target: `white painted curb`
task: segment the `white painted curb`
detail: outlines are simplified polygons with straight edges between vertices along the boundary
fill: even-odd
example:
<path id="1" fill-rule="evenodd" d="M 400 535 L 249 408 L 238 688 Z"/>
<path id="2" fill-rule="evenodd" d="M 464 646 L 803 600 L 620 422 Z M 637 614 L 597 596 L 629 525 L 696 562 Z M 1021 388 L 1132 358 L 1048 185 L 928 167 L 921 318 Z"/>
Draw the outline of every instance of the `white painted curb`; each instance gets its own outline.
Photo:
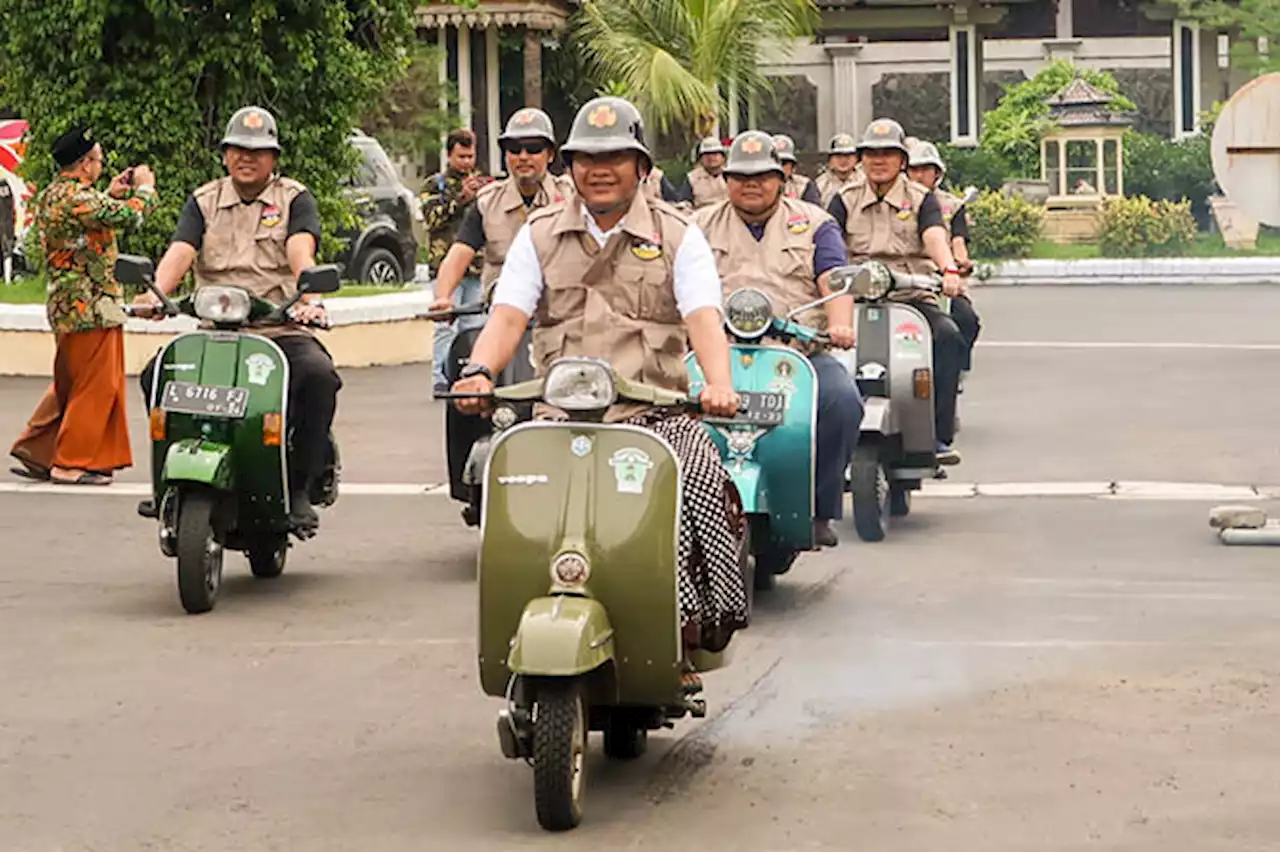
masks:
<path id="1" fill-rule="evenodd" d="M 1177 284 L 1280 284 L 1280 257 L 1237 257 L 1233 258 L 1181 258 L 1057 260 L 1037 259 L 979 264 L 978 275 L 990 274 L 978 280 L 981 286 L 1074 286 L 1091 285 L 1095 286 Z"/>

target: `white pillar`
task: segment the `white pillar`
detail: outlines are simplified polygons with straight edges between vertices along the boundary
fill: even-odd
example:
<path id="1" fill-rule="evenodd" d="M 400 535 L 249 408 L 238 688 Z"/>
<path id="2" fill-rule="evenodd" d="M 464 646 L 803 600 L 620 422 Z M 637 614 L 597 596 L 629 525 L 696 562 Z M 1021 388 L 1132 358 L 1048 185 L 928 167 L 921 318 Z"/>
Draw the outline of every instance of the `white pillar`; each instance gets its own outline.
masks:
<path id="1" fill-rule="evenodd" d="M 1106 189 L 1105 176 L 1105 153 L 1104 140 L 1100 138 L 1096 140 L 1096 176 L 1097 182 L 1096 186 L 1099 195 L 1105 196 L 1107 194 Z"/>
<path id="2" fill-rule="evenodd" d="M 736 79 L 729 81 L 728 90 L 728 114 L 729 136 L 736 137 L 740 131 L 739 122 L 739 108 L 738 87 Z"/>
<path id="3" fill-rule="evenodd" d="M 489 174 L 496 176 L 504 169 L 498 139 L 501 132 L 499 45 L 498 40 L 498 27 L 492 23 L 486 28 L 485 39 L 486 63 L 486 119 L 488 130 L 489 166 Z"/>
<path id="4" fill-rule="evenodd" d="M 439 100 L 439 106 L 441 113 L 447 115 L 448 109 L 447 85 L 448 81 L 448 59 L 447 24 L 441 24 L 438 29 L 439 64 L 438 75 L 440 89 Z M 447 153 L 445 140 L 442 138 L 440 152 L 440 169 L 443 174 L 446 167 L 446 161 Z"/>
<path id="5" fill-rule="evenodd" d="M 1197 133 L 1199 129 L 1198 116 L 1201 109 L 1200 83 L 1201 73 L 1199 53 L 1199 22 L 1175 19 L 1172 28 L 1172 47 L 1174 86 L 1174 138 L 1179 139 Z"/>
<path id="6" fill-rule="evenodd" d="M 473 121 L 471 60 L 470 27 L 464 22 L 458 26 L 458 77 L 460 126 L 470 129 Z"/>
<path id="7" fill-rule="evenodd" d="M 971 24 L 961 25 L 952 24 L 950 28 L 950 44 L 951 140 L 952 144 L 972 146 L 978 144 L 979 96 L 981 85 L 977 55 L 979 49 L 977 27 Z"/>
<path id="8" fill-rule="evenodd" d="M 754 94 L 748 98 L 748 123 L 751 128 L 759 128 L 758 107 L 758 97 Z"/>
<path id="9" fill-rule="evenodd" d="M 1055 38 L 1059 40 L 1071 40 L 1074 36 L 1074 0 L 1058 0 L 1058 4 L 1055 25 Z"/>
<path id="10" fill-rule="evenodd" d="M 823 45 L 832 62 L 834 125 L 832 134 L 845 133 L 860 137 L 865 124 L 870 123 L 871 117 L 859 115 L 858 70 L 857 58 L 863 46 L 857 44 L 844 44 L 836 43 Z M 819 139 L 819 147 L 825 146 L 827 139 Z"/>

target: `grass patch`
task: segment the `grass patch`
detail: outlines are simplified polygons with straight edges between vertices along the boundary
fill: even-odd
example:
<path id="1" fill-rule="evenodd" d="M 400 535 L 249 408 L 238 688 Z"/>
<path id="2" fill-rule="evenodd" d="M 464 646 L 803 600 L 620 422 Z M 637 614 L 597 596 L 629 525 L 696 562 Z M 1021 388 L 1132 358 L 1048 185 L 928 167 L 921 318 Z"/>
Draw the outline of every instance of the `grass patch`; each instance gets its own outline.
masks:
<path id="1" fill-rule="evenodd" d="M 348 284 L 344 283 L 341 289 L 335 293 L 326 295 L 325 299 L 347 297 L 372 296 L 399 293 L 413 292 L 422 289 L 418 286 L 411 284 L 403 286 L 385 286 Z"/>
<path id="2" fill-rule="evenodd" d="M 1227 248 L 1220 234 L 1199 234 L 1185 257 L 1206 258 L 1254 257 L 1261 256 L 1280 256 L 1280 234 L 1263 232 L 1259 234 L 1256 250 L 1252 251 L 1243 251 Z M 1030 257 L 1036 259 L 1071 260 L 1101 258 L 1099 246 L 1094 243 L 1060 245 L 1042 240 L 1037 242 Z"/>

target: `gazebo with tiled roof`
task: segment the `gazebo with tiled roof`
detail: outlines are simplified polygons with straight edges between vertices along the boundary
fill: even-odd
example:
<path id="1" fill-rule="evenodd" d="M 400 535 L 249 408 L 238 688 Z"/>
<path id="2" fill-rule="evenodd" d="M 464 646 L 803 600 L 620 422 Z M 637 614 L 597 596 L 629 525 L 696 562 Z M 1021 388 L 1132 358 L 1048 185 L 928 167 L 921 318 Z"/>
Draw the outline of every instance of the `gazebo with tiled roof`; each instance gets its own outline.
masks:
<path id="1" fill-rule="evenodd" d="M 1131 116 L 1112 109 L 1113 96 L 1100 90 L 1081 78 L 1076 78 L 1047 101 L 1053 129 L 1044 136 L 1041 145 L 1041 176 L 1049 185 L 1048 207 L 1097 207 L 1105 197 L 1123 196 L 1123 140 L 1125 132 L 1132 122 Z"/>

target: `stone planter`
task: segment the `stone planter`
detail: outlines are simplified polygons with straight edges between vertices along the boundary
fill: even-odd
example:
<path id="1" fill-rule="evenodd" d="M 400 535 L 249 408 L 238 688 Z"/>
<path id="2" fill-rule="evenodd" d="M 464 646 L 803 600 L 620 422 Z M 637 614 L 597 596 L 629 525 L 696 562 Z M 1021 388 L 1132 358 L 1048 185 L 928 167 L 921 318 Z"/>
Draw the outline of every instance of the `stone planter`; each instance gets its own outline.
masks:
<path id="1" fill-rule="evenodd" d="M 1232 249 L 1250 251 L 1255 250 L 1260 227 L 1259 222 L 1246 215 L 1236 204 L 1225 197 L 1220 195 L 1209 198 L 1209 203 L 1213 218 L 1224 239 L 1225 244 Z"/>
<path id="2" fill-rule="evenodd" d="M 1002 193 L 1005 197 L 1018 196 L 1038 206 L 1044 206 L 1050 195 L 1050 187 L 1047 181 L 1023 179 L 1007 180 L 1002 186 Z"/>

